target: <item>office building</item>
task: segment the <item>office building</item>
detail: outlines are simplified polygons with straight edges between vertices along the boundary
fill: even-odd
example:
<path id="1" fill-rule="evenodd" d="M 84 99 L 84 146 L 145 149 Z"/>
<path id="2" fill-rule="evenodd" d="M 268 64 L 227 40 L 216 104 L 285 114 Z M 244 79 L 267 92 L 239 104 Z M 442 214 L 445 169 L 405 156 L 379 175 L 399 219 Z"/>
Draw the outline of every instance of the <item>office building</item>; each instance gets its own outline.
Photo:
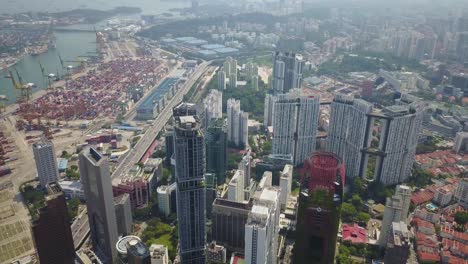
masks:
<path id="1" fill-rule="evenodd" d="M 226 254 L 226 248 L 220 245 L 217 245 L 215 241 L 212 241 L 207 247 L 207 263 L 210 264 L 222 264 L 226 263 L 227 259 Z"/>
<path id="2" fill-rule="evenodd" d="M 454 146 L 453 148 L 456 153 L 468 153 L 468 132 L 460 132 L 456 134 L 456 136 L 454 140 Z"/>
<path id="3" fill-rule="evenodd" d="M 273 58 L 272 88 L 275 94 L 279 94 L 286 93 L 292 89 L 297 88 L 301 88 L 302 84 L 302 76 L 304 61 L 302 55 L 293 53 L 285 52 L 275 52 Z"/>
<path id="4" fill-rule="evenodd" d="M 270 187 L 262 190 L 254 200 L 254 204 L 248 218 L 245 228 L 245 263 L 277 263 L 278 239 L 280 207 L 280 189 Z"/>
<path id="5" fill-rule="evenodd" d="M 379 245 L 383 247 L 387 246 L 389 235 L 390 237 L 391 231 L 392 223 L 401 221 L 406 222 L 408 215 L 412 192 L 410 187 L 403 185 L 397 185 L 395 193 L 392 197 L 387 198 L 385 208 L 379 240 Z"/>
<path id="6" fill-rule="evenodd" d="M 336 155 L 330 152 L 315 152 L 314 154 L 310 155 L 304 163 L 303 171 L 304 173 L 303 177 L 301 181 L 303 186 L 307 188 L 310 192 L 314 191 L 318 188 L 325 189 L 332 193 L 336 192 L 339 186 L 342 186 L 339 188 L 344 188 L 345 184 L 345 166 L 341 159 Z"/>
<path id="7" fill-rule="evenodd" d="M 231 252 L 243 252 L 245 244 L 245 225 L 247 221 L 248 215 L 251 210 L 253 204 L 253 200 L 246 201 L 241 203 L 219 198 L 216 198 L 213 204 L 212 215 L 212 239 L 219 245 L 226 247 Z"/>
<path id="8" fill-rule="evenodd" d="M 228 99 L 227 104 L 228 126 L 227 125 L 228 133 L 228 141 L 233 143 L 239 147 L 245 147 L 248 143 L 248 114 L 240 110 L 240 101 L 230 98 L 232 99 Z"/>
<path id="9" fill-rule="evenodd" d="M 236 170 L 235 174 L 233 176 L 230 181 L 228 185 L 228 195 L 227 199 L 230 201 L 239 202 L 243 202 L 244 200 L 244 172 L 241 170 Z"/>
<path id="10" fill-rule="evenodd" d="M 266 96 L 264 102 L 264 120 L 263 125 L 267 128 L 273 125 L 273 108 L 274 102 L 276 98 L 274 95 L 270 94 L 266 94 Z"/>
<path id="11" fill-rule="evenodd" d="M 331 105 L 331 110 L 329 126 L 329 130 L 326 147 L 326 150 L 336 154 L 338 156 L 343 158 L 346 168 L 346 177 L 351 178 L 358 176 L 361 177 L 367 163 L 368 155 L 361 150 L 369 147 L 372 139 L 372 120 L 368 115 L 372 112 L 373 108 L 372 104 L 362 100 L 343 95 L 336 95 Z"/>
<path id="12" fill-rule="evenodd" d="M 457 188 L 454 195 L 456 200 L 458 201 L 458 203 L 466 209 L 468 209 L 468 178 L 463 178 L 465 179 L 461 179 Z"/>
<path id="13" fill-rule="evenodd" d="M 222 91 L 226 90 L 226 72 L 223 70 L 221 70 L 219 71 L 218 72 L 217 78 L 218 82 L 218 90 Z"/>
<path id="14" fill-rule="evenodd" d="M 410 175 L 412 169 L 420 132 L 422 131 L 422 124 L 424 113 L 423 107 L 415 104 L 409 105 L 396 105 L 384 108 L 383 111 L 387 118 L 381 120 L 381 127 L 382 135 L 379 144 L 379 149 L 384 155 L 377 155 L 377 163 L 375 171 L 375 179 L 381 183 L 387 185 L 391 185 L 401 183 L 406 181 Z"/>
<path id="15" fill-rule="evenodd" d="M 206 144 L 206 171 L 209 173 L 215 173 L 217 180 L 217 184 L 221 185 L 225 183 L 226 179 L 227 159 L 227 132 L 226 123 L 224 119 L 213 119 L 210 123 L 206 132 L 205 140 Z"/>
<path id="16" fill-rule="evenodd" d="M 281 208 L 285 208 L 288 199 L 291 192 L 292 185 L 293 167 L 294 166 L 287 164 L 284 168 L 282 172 L 281 170 L 280 177 L 280 191 L 281 189 L 280 198 L 280 202 Z"/>
<path id="17" fill-rule="evenodd" d="M 169 186 L 165 185 L 162 185 L 157 188 L 158 202 L 158 207 L 160 214 L 165 215 L 163 216 L 168 217 L 170 215 L 171 211 L 171 202 L 170 195 L 171 195 Z"/>
<path id="18" fill-rule="evenodd" d="M 150 252 L 148 248 L 141 240 L 137 239 L 133 239 L 128 241 L 126 245 L 127 249 L 127 258 L 128 264 L 151 264 L 151 259 Z"/>
<path id="19" fill-rule="evenodd" d="M 163 245 L 153 244 L 152 244 L 149 249 L 150 250 L 151 260 L 151 264 L 169 264 L 169 256 L 167 247 Z"/>
<path id="20" fill-rule="evenodd" d="M 206 221 L 205 208 L 206 202 L 204 180 L 205 182 L 205 145 L 204 136 L 201 130 L 200 123 L 196 116 L 174 116 L 174 153 L 177 190 L 177 210 L 179 238 L 179 253 L 181 264 L 204 264 L 206 260 L 205 256 L 206 236 L 205 227 Z"/>
<path id="21" fill-rule="evenodd" d="M 90 229 L 91 239 L 94 250 L 104 262 L 112 262 L 116 257 L 116 253 L 115 245 L 118 239 L 117 223 L 116 218 L 108 160 L 93 148 L 86 148 L 79 154 L 79 165 L 80 175 L 85 195 Z"/>
<path id="22" fill-rule="evenodd" d="M 50 183 L 46 185 L 46 187 L 48 193 L 45 199 L 45 203 L 43 207 L 39 209 L 36 216 L 33 216 L 32 231 L 40 263 L 53 263 L 74 264 L 75 251 L 68 213 L 65 197 L 60 187 L 57 183 Z"/>
<path id="23" fill-rule="evenodd" d="M 173 154 L 174 150 L 173 135 L 173 127 L 169 125 L 166 125 L 165 128 L 165 148 L 166 156 L 164 162 L 167 167 L 170 167 L 171 165 L 171 161 Z"/>
<path id="24" fill-rule="evenodd" d="M 279 155 L 292 155 L 294 165 L 300 165 L 309 155 L 315 151 L 317 129 L 318 125 L 320 102 L 318 97 L 304 96 L 300 90 L 295 89 L 286 94 L 278 95 L 274 104 L 273 131 L 273 139 L 272 154 Z"/>
<path id="25" fill-rule="evenodd" d="M 392 222 L 392 232 L 388 242 L 386 246 L 386 250 L 384 259 L 384 263 L 407 263 L 410 252 L 411 243 L 410 240 L 410 233 L 407 228 L 407 224 L 404 222 Z"/>
<path id="26" fill-rule="evenodd" d="M 206 129 L 209 125 L 211 120 L 214 119 L 221 119 L 222 117 L 222 92 L 217 90 L 212 89 L 203 101 L 204 113 L 205 114 L 204 121 L 205 121 L 204 128 Z"/>
<path id="27" fill-rule="evenodd" d="M 114 198 L 114 202 L 116 218 L 117 222 L 117 230 L 119 235 L 123 235 L 124 236 L 129 235 L 132 231 L 133 218 L 132 214 L 132 210 L 130 202 L 130 196 L 127 194 L 123 194 L 119 196 Z"/>
<path id="28" fill-rule="evenodd" d="M 326 152 L 319 152 L 311 155 L 305 163 L 305 174 L 301 182 L 301 192 L 299 198 L 299 205 L 297 211 L 296 235 L 294 262 L 298 264 L 315 263 L 321 263 L 326 264 L 334 262 L 336 243 L 339 225 L 340 215 L 344 186 L 344 166 L 342 162 L 336 155 Z"/>
<path id="29" fill-rule="evenodd" d="M 59 174 L 58 169 L 54 146 L 52 142 L 44 138 L 33 144 L 33 152 L 36 165 L 37 173 L 41 187 L 46 188 L 46 185 L 50 183 L 57 182 Z"/>

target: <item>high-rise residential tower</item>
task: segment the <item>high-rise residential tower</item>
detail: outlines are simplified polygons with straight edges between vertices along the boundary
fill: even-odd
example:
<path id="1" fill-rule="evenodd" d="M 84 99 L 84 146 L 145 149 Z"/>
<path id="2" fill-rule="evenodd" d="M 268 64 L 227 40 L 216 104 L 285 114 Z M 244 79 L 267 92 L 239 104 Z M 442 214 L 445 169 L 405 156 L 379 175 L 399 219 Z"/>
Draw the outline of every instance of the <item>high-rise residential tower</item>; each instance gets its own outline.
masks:
<path id="1" fill-rule="evenodd" d="M 56 157 L 53 143 L 44 138 L 33 144 L 33 152 L 37 170 L 37 172 L 41 186 L 45 188 L 47 184 L 58 181 L 58 177 L 59 175 Z"/>
<path id="2" fill-rule="evenodd" d="M 264 103 L 264 120 L 263 124 L 265 127 L 272 126 L 273 124 L 273 110 L 274 102 L 276 98 L 274 95 L 270 94 L 266 94 L 266 95 Z"/>
<path id="3" fill-rule="evenodd" d="M 424 113 L 422 106 L 414 104 L 408 105 L 396 105 L 384 108 L 383 112 L 388 118 L 381 120 L 382 126 L 382 135 L 380 142 L 379 150 L 384 154 L 378 156 L 377 161 L 375 178 L 380 182 L 386 185 L 391 185 L 401 183 L 407 180 L 410 175 L 412 169 L 420 132 L 421 132 Z"/>
<path id="4" fill-rule="evenodd" d="M 383 220 L 382 223 L 382 227 L 379 239 L 379 245 L 384 247 L 387 245 L 389 236 L 391 235 L 391 231 L 392 223 L 401 221 L 406 222 L 408 216 L 409 208 L 411 200 L 412 191 L 410 187 L 403 185 L 397 185 L 395 193 L 391 198 L 387 198 L 386 203 Z"/>
<path id="5" fill-rule="evenodd" d="M 218 90 L 222 91 L 226 89 L 226 74 L 225 70 L 222 70 L 218 71 L 218 76 L 217 74 L 218 82 Z"/>
<path id="6" fill-rule="evenodd" d="M 272 153 L 278 155 L 292 155 L 294 165 L 300 165 L 306 158 L 306 157 L 315 151 L 316 137 L 318 126 L 319 112 L 320 104 L 319 97 L 314 97 L 302 95 L 301 90 L 295 89 L 286 94 L 278 95 L 274 104 L 273 131 L 273 142 Z"/>
<path id="7" fill-rule="evenodd" d="M 205 116 L 204 121 L 205 121 L 204 128 L 206 129 L 212 119 L 218 119 L 222 118 L 222 92 L 217 90 L 212 89 L 203 101 L 204 112 Z"/>
<path id="8" fill-rule="evenodd" d="M 280 203 L 282 208 L 285 208 L 287 202 L 290 194 L 291 192 L 292 184 L 293 170 L 293 166 L 289 164 L 286 164 L 282 172 L 280 174 L 280 187 L 281 191 L 280 198 Z"/>
<path id="9" fill-rule="evenodd" d="M 290 90 L 296 88 L 301 88 L 302 82 L 302 74 L 304 62 L 302 55 L 293 53 L 285 52 L 275 52 L 273 58 L 272 88 L 275 94 L 287 93 Z"/>
<path id="10" fill-rule="evenodd" d="M 186 116 L 179 116 L 174 117 L 174 145 L 175 169 L 177 189 L 177 210 L 179 237 L 179 251 L 180 259 L 182 264 L 205 264 L 205 256 L 206 234 L 205 230 L 206 218 L 205 211 L 206 201 L 204 181 L 205 181 L 205 142 L 203 133 L 197 116 L 190 115 Z"/>
<path id="11" fill-rule="evenodd" d="M 256 263 L 260 264 L 277 263 L 278 239 L 279 226 L 280 204 L 279 198 L 280 196 L 280 190 L 272 187 L 267 187 L 260 192 L 255 194 L 254 203 L 245 226 L 245 263 Z"/>
<path id="12" fill-rule="evenodd" d="M 240 101 L 232 98 L 227 100 L 228 129 L 228 141 L 233 143 L 237 146 L 246 146 L 248 143 L 248 114 L 240 110 Z"/>
<path id="13" fill-rule="evenodd" d="M 98 151 L 93 148 L 86 148 L 79 154 L 79 163 L 80 175 L 85 195 L 88 214 L 91 237 L 94 249 L 101 259 L 105 258 L 107 262 L 111 262 L 116 259 L 117 253 L 115 248 L 118 238 L 118 233 L 116 217 L 109 166 L 107 158 L 101 155 Z"/>
<path id="14" fill-rule="evenodd" d="M 225 175 L 227 167 L 227 134 L 226 123 L 224 119 L 212 119 L 210 123 L 206 132 L 205 138 L 206 146 L 206 171 L 209 173 L 214 173 L 217 180 L 217 184 L 225 184 L 226 175 Z"/>
<path id="15" fill-rule="evenodd" d="M 372 138 L 372 118 L 367 116 L 372 112 L 373 108 L 372 104 L 360 99 L 355 99 L 351 97 L 342 95 L 336 95 L 331 105 L 331 110 L 328 135 L 326 149 L 331 152 L 343 158 L 346 168 L 346 176 L 350 178 L 363 176 L 364 165 L 365 167 L 369 155 L 361 151 L 369 146 Z"/>
<path id="16" fill-rule="evenodd" d="M 46 185 L 48 194 L 45 198 L 45 206 L 39 209 L 37 213 L 37 217 L 33 217 L 32 227 L 32 231 L 40 262 L 43 263 L 54 263 L 73 264 L 75 257 L 75 250 L 73 242 L 73 238 L 70 226 L 70 220 L 68 216 L 68 212 L 64 194 L 57 183 L 50 183 Z"/>

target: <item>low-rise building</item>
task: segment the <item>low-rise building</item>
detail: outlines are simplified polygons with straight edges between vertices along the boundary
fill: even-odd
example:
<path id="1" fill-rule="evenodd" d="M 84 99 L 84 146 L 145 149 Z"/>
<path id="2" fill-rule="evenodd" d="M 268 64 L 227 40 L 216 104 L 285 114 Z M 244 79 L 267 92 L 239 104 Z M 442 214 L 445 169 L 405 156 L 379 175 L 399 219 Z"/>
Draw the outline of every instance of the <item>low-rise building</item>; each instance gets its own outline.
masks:
<path id="1" fill-rule="evenodd" d="M 59 184 L 62 189 L 63 192 L 68 199 L 72 199 L 77 198 L 84 201 L 85 200 L 85 196 L 84 192 L 83 187 L 80 181 L 60 181 Z"/>
<path id="2" fill-rule="evenodd" d="M 151 264 L 169 264 L 169 256 L 167 247 L 163 245 L 153 244 L 149 247 L 149 248 L 151 260 Z"/>
<path id="3" fill-rule="evenodd" d="M 357 224 L 343 224 L 342 229 L 342 241 L 348 241 L 352 244 L 366 244 L 367 240 L 367 233 L 365 228 L 361 227 Z"/>
<path id="4" fill-rule="evenodd" d="M 439 187 L 435 189 L 435 192 L 433 201 L 439 205 L 442 206 L 449 204 L 452 199 L 453 195 L 453 188 L 451 185 L 447 185 L 445 186 Z"/>
<path id="5" fill-rule="evenodd" d="M 210 264 L 222 264 L 226 263 L 227 260 L 226 255 L 226 248 L 220 245 L 217 245 L 215 241 L 213 241 L 208 245 L 206 250 L 207 254 L 207 263 Z"/>

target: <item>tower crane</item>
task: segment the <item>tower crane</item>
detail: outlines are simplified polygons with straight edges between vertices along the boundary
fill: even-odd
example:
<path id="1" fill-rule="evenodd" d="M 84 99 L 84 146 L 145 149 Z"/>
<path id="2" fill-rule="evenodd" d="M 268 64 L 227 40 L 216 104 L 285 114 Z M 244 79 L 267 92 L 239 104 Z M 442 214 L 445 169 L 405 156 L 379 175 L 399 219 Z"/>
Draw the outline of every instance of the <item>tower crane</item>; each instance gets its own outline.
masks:
<path id="1" fill-rule="evenodd" d="M 35 85 L 32 83 L 23 84 L 22 78 L 21 77 L 16 69 L 15 69 L 18 80 L 19 81 L 16 81 L 11 71 L 9 71 L 9 75 L 5 77 L 11 79 L 12 83 L 14 87 L 20 94 L 17 98 L 17 102 L 27 102 L 31 99 L 32 95 L 32 87 Z"/>

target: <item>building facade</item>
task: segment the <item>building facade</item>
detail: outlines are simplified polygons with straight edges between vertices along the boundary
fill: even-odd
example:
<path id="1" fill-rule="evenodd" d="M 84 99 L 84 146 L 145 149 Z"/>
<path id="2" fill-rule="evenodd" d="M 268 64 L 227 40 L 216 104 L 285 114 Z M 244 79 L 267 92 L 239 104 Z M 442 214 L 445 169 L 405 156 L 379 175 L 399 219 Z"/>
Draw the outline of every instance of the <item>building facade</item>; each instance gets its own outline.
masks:
<path id="1" fill-rule="evenodd" d="M 125 236 L 131 234 L 132 230 L 133 221 L 132 210 L 130 202 L 130 198 L 128 194 L 123 194 L 114 198 L 114 202 L 117 224 L 117 226 L 118 234 L 121 235 Z"/>
<path id="2" fill-rule="evenodd" d="M 281 208 L 285 208 L 288 199 L 291 192 L 292 184 L 293 170 L 293 166 L 288 164 L 284 168 L 280 175 L 280 187 L 281 191 L 280 196 L 280 200 Z"/>
<path id="3" fill-rule="evenodd" d="M 33 152 L 36 165 L 37 172 L 41 186 L 41 187 L 46 188 L 46 185 L 50 183 L 57 182 L 59 174 L 58 169 L 57 160 L 56 158 L 54 146 L 52 142 L 44 138 L 39 141 L 33 144 Z"/>
<path id="4" fill-rule="evenodd" d="M 406 263 L 410 254 L 410 249 L 411 245 L 410 238 L 410 233 L 407 228 L 407 224 L 404 222 L 392 222 L 392 232 L 388 242 L 386 246 L 386 251 L 384 259 L 384 263 Z"/>
<path id="5" fill-rule="evenodd" d="M 346 168 L 346 177 L 351 178 L 364 175 L 364 171 L 367 163 L 368 155 L 361 150 L 369 147 L 372 139 L 372 118 L 367 116 L 372 112 L 373 108 L 372 104 L 360 99 L 355 99 L 348 96 L 340 95 L 336 95 L 331 105 L 331 110 L 329 126 L 329 130 L 326 147 L 326 150 L 331 152 L 343 158 Z"/>
<path id="6" fill-rule="evenodd" d="M 228 141 L 233 143 L 237 146 L 246 146 L 248 143 L 248 113 L 241 111 L 240 106 L 240 101 L 230 98 L 232 99 L 228 99 L 227 104 L 228 126 L 227 125 L 228 133 Z"/>
<path id="7" fill-rule="evenodd" d="M 54 263 L 73 264 L 75 257 L 75 249 L 70 224 L 70 220 L 68 216 L 68 211 L 64 195 L 60 187 L 57 183 L 50 183 L 46 185 L 48 193 L 45 199 L 45 206 L 39 209 L 37 213 L 37 217 L 32 221 L 32 231 L 40 263 Z"/>
<path id="8" fill-rule="evenodd" d="M 214 119 L 221 119 L 223 114 L 222 109 L 222 92 L 217 90 L 212 89 L 209 93 L 204 99 L 203 102 L 204 112 L 205 116 L 204 121 L 205 122 L 204 126 L 205 130 L 209 125 L 211 120 Z"/>
<path id="9" fill-rule="evenodd" d="M 319 188 L 324 188 L 328 190 L 333 193 L 337 190 L 337 183 L 341 185 L 342 189 L 345 185 L 345 166 L 341 159 L 336 155 L 330 152 L 315 152 L 314 154 L 310 155 L 304 163 L 304 174 L 302 180 L 302 185 L 306 187 L 309 191 L 313 191 Z"/>
<path id="10" fill-rule="evenodd" d="M 298 90 L 294 90 L 286 94 L 278 95 L 274 104 L 273 131 L 273 140 L 272 153 L 275 155 L 292 155 L 294 165 L 300 165 L 306 158 L 306 157 L 315 151 L 316 141 L 316 137 L 318 125 L 320 102 L 318 97 L 311 97 L 305 96 Z"/>
<path id="11" fill-rule="evenodd" d="M 118 231 L 113 197 L 111 180 L 108 162 L 107 158 L 103 156 L 93 148 L 86 148 L 79 154 L 79 165 L 80 175 L 85 195 L 88 214 L 91 237 L 94 250 L 103 261 L 111 262 L 116 259 L 117 253 L 115 247 L 118 237 Z"/>
<path id="12" fill-rule="evenodd" d="M 227 158 L 227 133 L 226 124 L 224 119 L 213 119 L 210 123 L 206 132 L 205 140 L 206 144 L 206 170 L 208 173 L 212 173 L 216 174 L 217 184 L 224 184 L 226 180 Z"/>
<path id="13" fill-rule="evenodd" d="M 177 210 L 179 237 L 179 253 L 182 264 L 204 264 L 206 260 L 205 254 L 206 238 L 206 233 L 205 228 L 206 220 L 205 209 L 206 201 L 204 181 L 205 181 L 205 142 L 203 133 L 199 122 L 196 116 L 184 116 L 174 117 L 174 147 L 175 167 L 177 190 Z"/>
<path id="14" fill-rule="evenodd" d="M 278 94 L 285 93 L 292 89 L 297 88 L 301 88 L 302 84 L 302 74 L 303 70 L 304 62 L 302 55 L 293 53 L 285 52 L 275 52 L 273 56 L 272 88 L 274 92 Z"/>
<path id="15" fill-rule="evenodd" d="M 380 246 L 384 247 L 387 245 L 391 232 L 392 223 L 401 221 L 406 222 L 408 215 L 412 192 L 408 186 L 402 185 L 397 185 L 395 193 L 391 198 L 387 198 L 382 225 L 380 236 L 378 241 Z"/>

